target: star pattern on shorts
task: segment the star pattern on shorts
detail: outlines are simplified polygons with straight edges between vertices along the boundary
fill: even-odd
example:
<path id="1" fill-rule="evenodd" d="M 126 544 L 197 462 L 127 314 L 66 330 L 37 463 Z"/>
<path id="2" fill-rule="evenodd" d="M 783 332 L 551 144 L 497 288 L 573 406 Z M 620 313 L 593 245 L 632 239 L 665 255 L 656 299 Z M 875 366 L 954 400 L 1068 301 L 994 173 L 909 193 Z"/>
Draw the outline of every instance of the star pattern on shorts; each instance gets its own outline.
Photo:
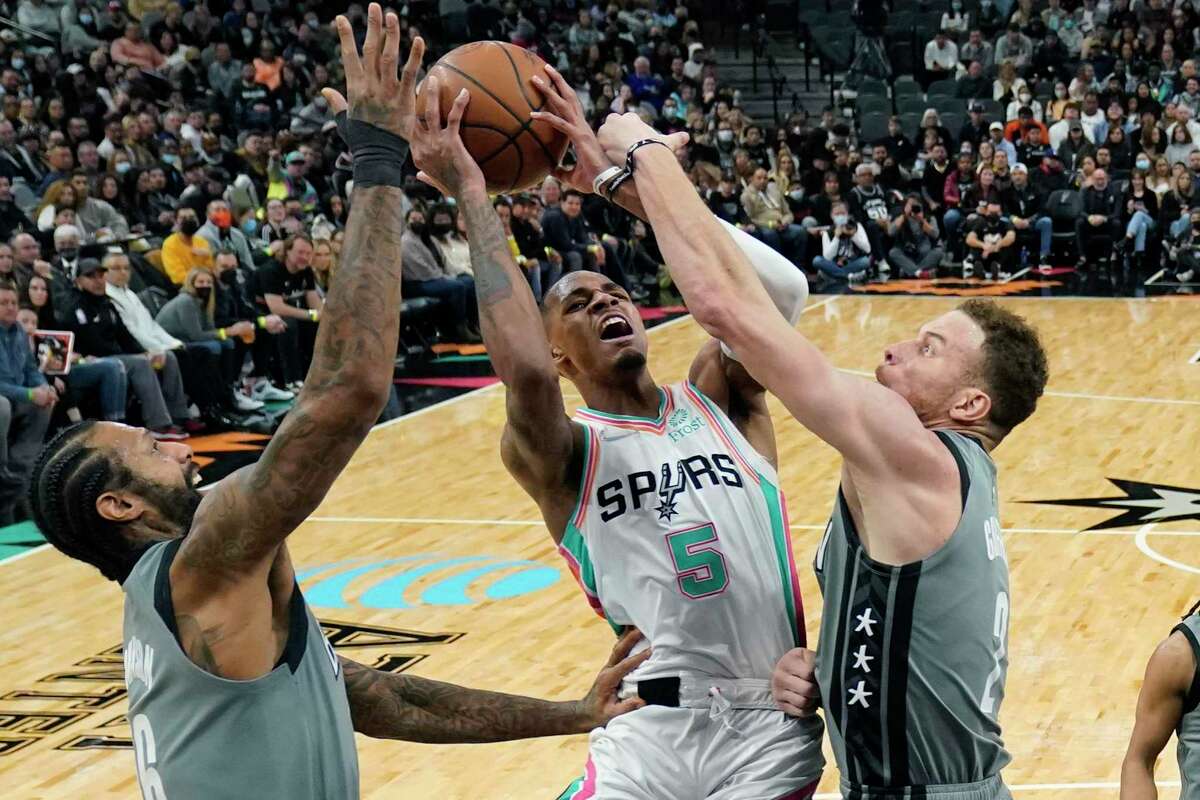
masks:
<path id="1" fill-rule="evenodd" d="M 873 695 L 873 693 L 865 689 L 865 681 L 860 680 L 856 686 L 850 689 L 850 698 L 847 705 L 859 704 L 864 708 L 871 708 L 867 698 Z"/>
<path id="2" fill-rule="evenodd" d="M 869 664 L 870 661 L 874 660 L 874 656 L 867 655 L 867 649 L 865 644 L 860 646 L 854 654 L 855 660 L 851 668 L 855 670 L 860 669 L 869 674 L 871 670 Z"/>
<path id="3" fill-rule="evenodd" d="M 858 623 L 854 631 L 856 633 L 864 631 L 868 637 L 873 637 L 873 625 L 879 621 L 873 617 L 873 611 L 871 607 L 867 606 L 864 611 L 855 617 Z"/>

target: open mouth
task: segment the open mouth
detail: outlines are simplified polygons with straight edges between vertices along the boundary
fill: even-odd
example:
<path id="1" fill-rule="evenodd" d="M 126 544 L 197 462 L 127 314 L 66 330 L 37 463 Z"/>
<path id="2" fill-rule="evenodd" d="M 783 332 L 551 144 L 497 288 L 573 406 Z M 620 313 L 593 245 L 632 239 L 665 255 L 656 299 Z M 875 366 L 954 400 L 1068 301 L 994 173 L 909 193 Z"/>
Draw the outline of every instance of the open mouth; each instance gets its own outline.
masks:
<path id="1" fill-rule="evenodd" d="M 610 314 L 601 321 L 599 332 L 600 339 L 606 341 L 633 335 L 633 330 L 631 324 L 622 316 L 618 314 Z"/>

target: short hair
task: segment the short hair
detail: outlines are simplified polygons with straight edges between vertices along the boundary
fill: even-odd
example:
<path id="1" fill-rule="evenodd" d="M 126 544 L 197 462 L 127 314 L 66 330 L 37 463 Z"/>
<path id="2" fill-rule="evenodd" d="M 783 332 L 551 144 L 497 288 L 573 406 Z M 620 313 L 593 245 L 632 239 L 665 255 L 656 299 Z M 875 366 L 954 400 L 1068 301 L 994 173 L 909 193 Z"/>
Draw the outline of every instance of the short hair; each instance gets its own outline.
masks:
<path id="1" fill-rule="evenodd" d="M 562 200 L 564 201 L 571 197 L 577 197 L 582 201 L 583 196 L 581 192 L 573 188 L 568 188 L 562 192 Z"/>
<path id="2" fill-rule="evenodd" d="M 50 441 L 42 450 L 31 474 L 29 500 L 33 520 L 46 539 L 57 549 L 69 556 L 95 566 L 107 579 L 123 582 L 136 562 L 142 548 L 133 544 L 121 533 L 119 525 L 101 516 L 96 507 L 97 499 L 105 492 L 128 488 L 134 481 L 132 472 L 114 456 L 89 445 L 90 435 L 97 422 L 88 420 L 66 428 Z"/>
<path id="3" fill-rule="evenodd" d="M 1032 414 L 1045 388 L 1049 374 L 1046 354 L 1037 331 L 1022 317 L 989 300 L 971 299 L 959 305 L 958 309 L 972 319 L 983 331 L 982 361 L 979 374 L 985 385 L 992 402 L 989 420 L 1006 434 Z"/>

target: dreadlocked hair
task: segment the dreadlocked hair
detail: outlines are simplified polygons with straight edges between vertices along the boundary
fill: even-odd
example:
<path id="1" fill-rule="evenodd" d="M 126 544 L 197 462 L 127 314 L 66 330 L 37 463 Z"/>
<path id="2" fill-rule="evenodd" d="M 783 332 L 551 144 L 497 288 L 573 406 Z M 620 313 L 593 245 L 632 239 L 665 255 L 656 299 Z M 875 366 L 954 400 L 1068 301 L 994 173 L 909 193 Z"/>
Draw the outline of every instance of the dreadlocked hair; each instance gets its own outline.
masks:
<path id="1" fill-rule="evenodd" d="M 121 526 L 102 517 L 96 509 L 97 500 L 104 492 L 127 488 L 134 481 L 131 471 L 111 456 L 87 444 L 96 421 L 84 421 L 62 431 L 46 444 L 39 455 L 30 479 L 29 502 L 33 519 L 47 540 L 66 555 L 94 566 L 108 579 L 122 583 L 134 566 L 139 550 L 122 535 Z"/>

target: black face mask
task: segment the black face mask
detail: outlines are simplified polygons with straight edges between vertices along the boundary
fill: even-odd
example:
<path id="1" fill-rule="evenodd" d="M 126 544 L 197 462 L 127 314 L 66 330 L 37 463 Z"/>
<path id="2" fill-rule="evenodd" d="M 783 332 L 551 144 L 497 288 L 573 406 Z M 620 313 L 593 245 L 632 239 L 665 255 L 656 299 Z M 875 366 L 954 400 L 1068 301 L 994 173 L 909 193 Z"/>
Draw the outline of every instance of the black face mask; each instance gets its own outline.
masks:
<path id="1" fill-rule="evenodd" d="M 1000 217 L 1000 213 L 990 213 L 986 216 L 993 222 L 999 221 Z"/>
<path id="2" fill-rule="evenodd" d="M 412 222 L 409 226 L 410 230 L 415 234 L 419 236 L 423 235 L 425 233 L 426 227 L 425 223 L 421 222 Z"/>
<path id="3" fill-rule="evenodd" d="M 78 255 L 78 248 L 65 248 L 59 251 L 60 256 L 63 260 L 74 261 Z"/>
<path id="4" fill-rule="evenodd" d="M 180 229 L 182 233 L 188 236 L 194 235 L 197 231 L 199 227 L 198 221 L 191 218 L 187 218 L 180 223 Z"/>
<path id="5" fill-rule="evenodd" d="M 439 237 L 446 235 L 451 231 L 451 226 L 448 224 L 440 223 L 433 223 L 430 228 L 432 235 Z"/>
<path id="6" fill-rule="evenodd" d="M 211 287 L 203 287 L 205 288 L 196 287 L 194 290 L 196 298 L 202 303 L 206 303 L 211 295 L 212 291 Z"/>

